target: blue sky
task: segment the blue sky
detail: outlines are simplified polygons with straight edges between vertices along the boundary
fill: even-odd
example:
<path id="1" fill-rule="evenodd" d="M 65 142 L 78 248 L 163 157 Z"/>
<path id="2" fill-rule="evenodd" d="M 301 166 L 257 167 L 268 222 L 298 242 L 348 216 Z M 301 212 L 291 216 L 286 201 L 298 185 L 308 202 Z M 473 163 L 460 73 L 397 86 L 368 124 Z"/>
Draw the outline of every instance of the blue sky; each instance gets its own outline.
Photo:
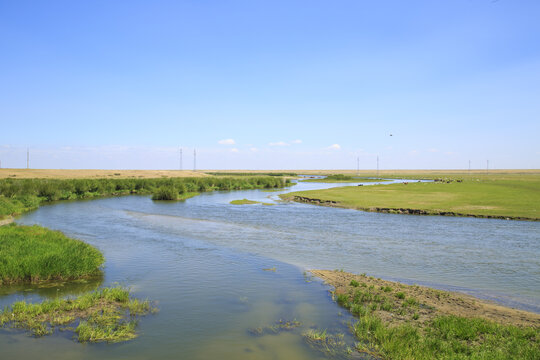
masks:
<path id="1" fill-rule="evenodd" d="M 198 169 L 355 169 L 359 157 L 361 169 L 374 169 L 378 155 L 382 169 L 467 168 L 470 159 L 474 168 L 485 168 L 488 159 L 492 168 L 540 168 L 540 0 L 346 1 L 50 1 L 0 1 L 0 159 L 2 167 L 26 167 L 26 147 L 31 150 L 31 168 L 178 169 L 178 148 L 183 147 L 185 169 L 193 168 L 192 153 L 196 147 Z"/>

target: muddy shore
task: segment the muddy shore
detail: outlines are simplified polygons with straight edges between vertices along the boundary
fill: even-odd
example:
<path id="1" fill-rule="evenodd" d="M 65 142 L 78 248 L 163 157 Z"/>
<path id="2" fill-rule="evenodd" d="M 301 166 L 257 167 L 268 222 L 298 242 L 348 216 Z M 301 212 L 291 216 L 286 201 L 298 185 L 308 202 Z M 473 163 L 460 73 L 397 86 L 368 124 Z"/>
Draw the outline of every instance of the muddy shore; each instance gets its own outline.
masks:
<path id="1" fill-rule="evenodd" d="M 418 320 L 420 324 L 426 323 L 440 315 L 452 315 L 470 318 L 480 318 L 504 324 L 540 328 L 540 314 L 510 308 L 460 293 L 444 291 L 416 285 L 407 285 L 395 282 L 379 279 L 364 275 L 358 275 L 341 271 L 323 270 L 309 270 L 312 275 L 321 279 L 326 283 L 334 288 L 333 292 L 334 298 L 341 294 L 350 294 L 363 287 L 354 287 L 351 283 L 365 284 L 365 288 L 371 288 L 375 293 L 381 289 L 392 289 L 385 295 L 390 296 L 402 292 L 405 298 L 414 298 L 419 305 L 418 312 Z M 391 325 L 402 323 L 408 320 L 406 316 L 380 310 L 376 313 L 383 321 Z"/>
<path id="2" fill-rule="evenodd" d="M 421 215 L 449 216 L 483 218 L 492 219 L 513 220 L 536 221 L 540 221 L 538 218 L 520 217 L 507 216 L 487 215 L 470 214 L 447 211 L 436 211 L 405 208 L 394 208 L 372 207 L 367 208 L 361 207 L 352 207 L 346 206 L 337 201 L 329 200 L 324 200 L 294 195 L 290 197 L 283 197 L 292 201 L 322 206 L 344 208 L 370 212 L 374 212 L 398 214 Z"/>

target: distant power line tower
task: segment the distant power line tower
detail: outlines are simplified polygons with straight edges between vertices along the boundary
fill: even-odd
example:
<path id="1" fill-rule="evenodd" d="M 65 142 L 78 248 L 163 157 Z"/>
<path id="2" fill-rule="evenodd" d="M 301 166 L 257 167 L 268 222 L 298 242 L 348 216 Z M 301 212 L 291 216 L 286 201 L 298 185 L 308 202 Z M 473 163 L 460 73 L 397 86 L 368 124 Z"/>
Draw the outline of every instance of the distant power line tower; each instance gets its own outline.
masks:
<path id="1" fill-rule="evenodd" d="M 377 156 L 377 177 L 379 177 L 379 156 Z"/>
<path id="2" fill-rule="evenodd" d="M 194 164 L 193 166 L 195 172 L 196 170 L 196 149 L 194 149 L 194 160 L 193 164 Z"/>
<path id="3" fill-rule="evenodd" d="M 359 175 L 359 169 L 360 171 L 359 166 L 359 157 L 357 157 L 357 175 Z"/>
<path id="4" fill-rule="evenodd" d="M 27 169 L 29 169 L 29 149 L 27 146 Z"/>
<path id="5" fill-rule="evenodd" d="M 180 148 L 179 153 L 179 170 L 183 170 L 183 163 L 182 165 L 183 159 L 182 148 Z"/>
<path id="6" fill-rule="evenodd" d="M 471 167 L 471 160 L 469 160 L 468 174 L 470 177 Z"/>
<path id="7" fill-rule="evenodd" d="M 486 170 L 486 174 L 488 174 L 489 168 L 489 160 L 487 160 Z"/>

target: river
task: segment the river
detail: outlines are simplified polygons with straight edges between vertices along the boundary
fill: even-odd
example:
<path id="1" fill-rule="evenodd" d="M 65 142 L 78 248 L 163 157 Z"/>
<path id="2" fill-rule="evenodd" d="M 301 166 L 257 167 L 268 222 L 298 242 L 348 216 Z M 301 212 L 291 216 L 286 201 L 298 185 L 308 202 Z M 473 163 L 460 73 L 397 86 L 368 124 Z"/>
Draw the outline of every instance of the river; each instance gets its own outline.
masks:
<path id="1" fill-rule="evenodd" d="M 330 298 L 327 287 L 303 272 L 308 269 L 336 269 L 463 292 L 534 312 L 540 312 L 540 223 L 504 220 L 384 214 L 277 201 L 279 193 L 345 185 L 321 183 L 300 183 L 291 189 L 274 192 L 258 190 L 204 193 L 184 202 L 154 202 L 147 196 L 130 196 L 84 201 L 62 202 L 44 206 L 17 219 L 18 224 L 37 224 L 56 229 L 94 245 L 104 253 L 106 260 L 103 280 L 86 283 L 55 284 L 45 287 L 26 285 L 0 288 L 0 308 L 20 299 L 35 301 L 45 298 L 81 293 L 99 285 L 120 284 L 131 288 L 135 296 L 156 301 L 160 313 L 140 318 L 138 339 L 118 344 L 78 344 L 69 332 L 34 339 L 23 332 L 7 329 L 0 330 L 0 358 L 34 359 L 39 358 L 73 359 L 324 359 L 333 357 L 309 347 L 300 334 L 311 329 L 327 329 L 328 333 L 343 333 L 345 342 L 352 346 L 354 340 L 348 334 L 347 323 L 354 320 Z M 254 336 L 249 329 L 275 324 L 279 320 L 298 320 L 302 325 L 292 331 Z M 276 203 L 272 206 L 259 205 L 230 205 L 230 200 L 244 199 Z"/>

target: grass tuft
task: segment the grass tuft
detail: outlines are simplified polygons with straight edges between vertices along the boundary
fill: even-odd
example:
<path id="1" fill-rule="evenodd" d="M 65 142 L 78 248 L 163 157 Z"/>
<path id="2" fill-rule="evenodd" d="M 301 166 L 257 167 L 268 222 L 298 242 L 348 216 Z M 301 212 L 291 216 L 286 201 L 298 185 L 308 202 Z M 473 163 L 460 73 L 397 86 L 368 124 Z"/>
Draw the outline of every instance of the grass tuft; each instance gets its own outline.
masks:
<path id="1" fill-rule="evenodd" d="M 81 241 L 69 238 L 60 232 L 50 230 L 36 225 L 32 226 L 23 226 L 12 224 L 0 227 L 0 284 L 20 282 L 37 282 L 56 279 L 73 279 L 100 274 L 100 268 L 104 261 L 103 255 L 95 248 Z"/>
<path id="2" fill-rule="evenodd" d="M 37 337 L 53 333 L 55 329 L 62 331 L 73 330 L 72 326 L 78 322 L 78 326 L 74 330 L 79 342 L 117 342 L 130 340 L 136 337 L 137 317 L 158 311 L 148 300 L 131 299 L 129 290 L 121 287 L 111 287 L 101 289 L 73 298 L 48 300 L 38 304 L 27 303 L 23 301 L 17 302 L 6 308 L 0 314 L 0 326 L 6 326 L 28 330 L 32 334 Z"/>

